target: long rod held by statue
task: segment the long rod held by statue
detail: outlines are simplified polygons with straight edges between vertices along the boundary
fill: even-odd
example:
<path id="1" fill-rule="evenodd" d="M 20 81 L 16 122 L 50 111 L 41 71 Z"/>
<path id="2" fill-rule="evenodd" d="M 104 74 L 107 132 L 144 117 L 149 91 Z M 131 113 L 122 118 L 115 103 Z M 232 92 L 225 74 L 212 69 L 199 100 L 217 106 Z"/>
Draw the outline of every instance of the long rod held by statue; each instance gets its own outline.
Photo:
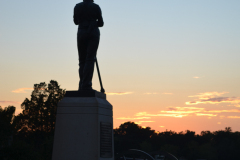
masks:
<path id="1" fill-rule="evenodd" d="M 103 87 L 101 77 L 99 68 L 97 58 L 96 59 L 96 65 L 98 73 L 99 81 L 100 81 L 101 91 L 103 93 L 105 93 L 105 91 Z"/>

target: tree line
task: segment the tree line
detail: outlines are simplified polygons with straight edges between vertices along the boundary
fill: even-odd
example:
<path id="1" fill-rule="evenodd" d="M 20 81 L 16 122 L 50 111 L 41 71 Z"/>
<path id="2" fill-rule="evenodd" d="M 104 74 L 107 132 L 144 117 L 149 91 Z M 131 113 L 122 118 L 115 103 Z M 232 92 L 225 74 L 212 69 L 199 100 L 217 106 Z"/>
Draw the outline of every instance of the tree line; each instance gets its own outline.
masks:
<path id="1" fill-rule="evenodd" d="M 216 131 L 212 132 L 208 131 L 202 131 L 200 135 L 197 134 L 193 131 L 188 130 L 177 133 L 178 132 L 171 131 L 157 132 L 149 127 L 143 128 L 137 124 L 133 122 L 127 122 L 120 125 L 119 128 L 114 129 L 114 135 L 115 151 L 120 153 L 126 150 L 131 149 L 139 149 L 145 151 L 150 154 L 157 151 L 167 152 L 173 155 L 178 158 L 182 158 L 188 160 L 204 159 L 209 160 L 228 160 L 239 159 L 240 141 L 240 132 L 232 132 L 231 128 L 227 127 L 223 130 Z"/>
<path id="2" fill-rule="evenodd" d="M 35 84 L 30 99 L 26 98 L 21 105 L 22 112 L 16 116 L 14 116 L 15 110 L 15 106 L 10 106 L 4 109 L 0 107 L 0 159 L 7 160 L 50 160 L 52 152 L 55 123 L 56 116 L 57 104 L 65 95 L 65 90 L 61 89 L 57 81 L 51 80 L 49 84 L 43 82 L 39 84 Z"/>
<path id="3" fill-rule="evenodd" d="M 5 108 L 0 107 L 0 159 L 5 160 L 51 160 L 52 153 L 54 132 L 57 104 L 65 95 L 65 90 L 60 88 L 58 82 L 53 80 L 48 84 L 44 83 L 35 84 L 30 99 L 26 98 L 21 105 L 23 111 L 15 117 L 15 106 L 9 106 Z M 226 129 L 212 132 L 203 130 L 199 136 L 193 131 L 187 130 L 179 133 L 172 131 L 157 132 L 149 127 L 144 128 L 133 122 L 127 122 L 114 129 L 114 140 L 115 156 L 129 149 L 139 149 L 150 153 L 154 151 L 164 151 L 172 154 L 179 158 L 181 157 L 190 160 L 200 159 L 215 160 L 239 159 L 240 141 L 240 132 L 233 132 L 230 127 L 224 128 Z"/>

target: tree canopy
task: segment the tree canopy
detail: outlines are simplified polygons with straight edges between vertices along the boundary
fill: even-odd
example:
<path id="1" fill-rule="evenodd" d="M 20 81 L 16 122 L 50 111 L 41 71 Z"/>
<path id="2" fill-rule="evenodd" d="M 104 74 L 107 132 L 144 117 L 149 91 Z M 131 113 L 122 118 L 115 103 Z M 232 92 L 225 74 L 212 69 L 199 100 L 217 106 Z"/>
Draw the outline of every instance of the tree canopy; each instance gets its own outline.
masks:
<path id="1" fill-rule="evenodd" d="M 32 159 L 37 160 L 44 160 L 51 159 L 54 132 L 56 116 L 57 105 L 59 101 L 63 98 L 65 94 L 65 90 L 60 88 L 60 86 L 57 81 L 52 80 L 47 84 L 44 82 L 38 84 L 34 84 L 33 90 L 30 99 L 26 98 L 21 105 L 23 110 L 18 116 L 14 116 L 15 107 L 10 106 L 4 109 L 0 108 L 0 144 L 4 144 L 2 150 L 0 146 L 0 159 L 15 160 L 19 159 L 20 160 Z M 12 143 L 8 145 L 4 143 L 10 142 L 12 136 Z"/>
<path id="2" fill-rule="evenodd" d="M 44 82 L 43 82 L 39 84 L 34 84 L 34 90 L 33 90 L 31 95 L 31 99 L 26 98 L 21 105 L 21 106 L 23 110 L 15 119 L 15 125 L 17 132 L 22 132 L 26 133 L 30 132 L 30 133 L 39 131 L 48 132 L 52 132 L 54 131 L 56 115 L 57 103 L 63 98 L 65 94 L 65 90 L 61 89 L 57 81 L 54 81 L 52 79 L 48 85 Z"/>

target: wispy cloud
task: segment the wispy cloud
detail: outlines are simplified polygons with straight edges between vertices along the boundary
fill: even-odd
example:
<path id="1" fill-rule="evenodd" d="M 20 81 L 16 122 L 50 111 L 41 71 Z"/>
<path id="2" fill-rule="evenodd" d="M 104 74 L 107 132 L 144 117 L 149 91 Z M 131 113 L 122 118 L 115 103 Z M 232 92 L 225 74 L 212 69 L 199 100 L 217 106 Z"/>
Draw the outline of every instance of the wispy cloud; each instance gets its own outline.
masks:
<path id="1" fill-rule="evenodd" d="M 154 121 L 139 121 L 134 123 L 136 123 L 136 124 L 149 123 L 156 122 Z"/>
<path id="2" fill-rule="evenodd" d="M 167 95 L 172 95 L 174 93 L 161 93 Z"/>
<path id="3" fill-rule="evenodd" d="M 236 107 L 240 107 L 240 104 L 235 104 L 234 106 Z"/>
<path id="4" fill-rule="evenodd" d="M 229 110 L 209 110 L 207 112 L 207 110 L 203 112 L 207 113 L 205 112 L 212 113 L 240 113 L 240 110 L 236 109 L 233 109 Z"/>
<path id="5" fill-rule="evenodd" d="M 193 78 L 195 79 L 204 78 L 205 76 L 200 77 L 198 76 L 194 76 Z"/>
<path id="6" fill-rule="evenodd" d="M 18 93 L 27 93 L 28 90 L 33 90 L 33 88 L 21 88 L 17 89 L 11 92 Z"/>
<path id="7" fill-rule="evenodd" d="M 167 109 L 170 109 L 166 111 L 160 111 L 163 113 L 179 114 L 185 114 L 196 113 L 201 112 L 205 109 L 204 108 L 190 107 L 174 107 L 172 108 L 172 107 Z"/>
<path id="8" fill-rule="evenodd" d="M 206 99 L 213 98 L 217 96 L 220 96 L 224 94 L 228 93 L 230 92 L 207 92 L 203 93 L 199 93 L 198 95 L 188 96 L 191 97 L 198 97 L 200 99 Z"/>
<path id="9" fill-rule="evenodd" d="M 133 94 L 133 92 L 106 92 L 107 95 L 124 95 Z"/>
<path id="10" fill-rule="evenodd" d="M 197 116 L 202 116 L 215 117 L 218 115 L 216 114 L 208 114 L 200 113 L 196 113 Z"/>
<path id="11" fill-rule="evenodd" d="M 13 101 L 0 101 L 1 104 L 21 104 L 21 102 Z"/>
<path id="12" fill-rule="evenodd" d="M 240 119 L 240 116 L 229 116 L 226 118 L 235 119 Z"/>
<path id="13" fill-rule="evenodd" d="M 201 93 L 197 95 L 189 96 L 190 97 L 194 97 L 199 98 L 192 101 L 189 101 L 184 104 L 189 105 L 206 104 L 211 104 L 228 103 L 235 104 L 235 106 L 240 107 L 239 102 L 240 104 L 240 98 L 238 97 L 220 97 L 224 94 L 230 93 L 228 92 L 204 92 L 206 93 Z"/>
<path id="14" fill-rule="evenodd" d="M 159 94 L 160 93 L 154 92 L 150 93 L 152 92 L 146 92 L 148 93 L 143 93 L 147 95 L 155 94 Z"/>
<path id="15" fill-rule="evenodd" d="M 159 126 L 160 128 L 164 128 L 166 126 Z"/>
<path id="16" fill-rule="evenodd" d="M 227 103 L 232 103 L 232 104 L 236 103 L 240 103 L 240 98 L 236 97 L 218 97 L 214 98 L 211 98 L 202 100 L 190 101 L 186 102 L 186 105 L 190 105 L 205 104 L 212 104 Z"/>
<path id="17" fill-rule="evenodd" d="M 184 114 L 165 114 L 161 113 L 157 114 L 150 114 L 146 112 L 138 112 L 140 113 L 136 113 L 135 116 L 142 116 L 157 117 L 170 117 L 181 118 L 188 115 Z"/>
<path id="18" fill-rule="evenodd" d="M 236 109 L 226 110 L 206 110 L 205 108 L 191 107 L 170 107 L 172 108 L 167 108 L 167 110 L 158 111 L 161 113 L 153 114 L 146 112 L 139 112 L 134 115 L 137 117 L 171 117 L 180 118 L 188 116 L 201 116 L 212 117 L 216 117 L 219 115 L 217 114 L 226 113 L 240 113 L 240 110 Z M 223 118 L 222 116 L 219 118 Z"/>

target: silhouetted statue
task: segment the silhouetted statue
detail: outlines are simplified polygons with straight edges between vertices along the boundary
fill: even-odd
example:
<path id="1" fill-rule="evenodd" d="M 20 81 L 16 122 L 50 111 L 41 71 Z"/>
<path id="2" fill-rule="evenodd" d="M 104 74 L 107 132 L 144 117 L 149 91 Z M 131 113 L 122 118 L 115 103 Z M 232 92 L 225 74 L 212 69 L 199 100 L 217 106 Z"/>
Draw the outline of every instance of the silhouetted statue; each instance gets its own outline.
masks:
<path id="1" fill-rule="evenodd" d="M 92 90 L 92 80 L 94 68 L 94 64 L 96 59 L 96 55 L 99 43 L 100 37 L 100 32 L 98 28 L 98 27 L 102 27 L 104 23 L 103 20 L 101 10 L 99 6 L 97 4 L 93 3 L 93 0 L 83 0 L 83 2 L 76 4 L 76 5 L 74 9 L 74 23 L 79 26 L 78 27 L 77 40 L 79 59 L 79 75 L 80 79 L 79 86 L 79 90 Z"/>

